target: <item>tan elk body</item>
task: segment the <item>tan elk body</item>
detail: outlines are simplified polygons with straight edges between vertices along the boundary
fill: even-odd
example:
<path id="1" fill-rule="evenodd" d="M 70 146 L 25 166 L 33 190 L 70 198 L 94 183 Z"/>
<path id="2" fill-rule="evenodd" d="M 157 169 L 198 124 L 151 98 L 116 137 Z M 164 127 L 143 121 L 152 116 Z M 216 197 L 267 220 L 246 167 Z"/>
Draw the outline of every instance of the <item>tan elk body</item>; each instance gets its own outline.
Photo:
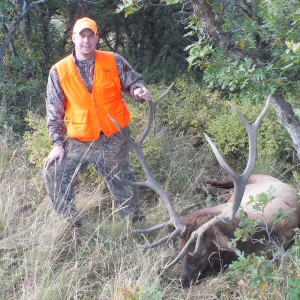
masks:
<path id="1" fill-rule="evenodd" d="M 241 203 L 240 208 L 243 209 L 251 220 L 258 221 L 257 230 L 247 241 L 237 243 L 237 249 L 229 245 L 230 241 L 234 236 L 234 231 L 238 227 L 240 218 L 240 210 L 237 213 L 232 223 L 217 222 L 213 226 L 206 230 L 202 237 L 202 245 L 200 250 L 197 255 L 192 255 L 188 252 L 183 258 L 183 265 L 181 273 L 181 282 L 184 287 L 189 286 L 195 282 L 199 276 L 203 276 L 208 271 L 212 269 L 217 270 L 231 263 L 235 257 L 235 252 L 238 248 L 246 254 L 254 253 L 259 255 L 263 251 L 270 259 L 272 256 L 272 250 L 277 247 L 281 247 L 285 248 L 289 246 L 295 233 L 294 229 L 299 226 L 300 214 L 299 203 L 297 197 L 297 190 L 273 177 L 266 175 L 252 175 L 248 180 Z M 234 199 L 232 194 L 226 203 L 195 211 L 181 218 L 181 222 L 186 225 L 187 229 L 185 234 L 180 238 L 179 249 L 183 248 L 186 243 L 190 238 L 190 233 L 199 228 L 209 220 L 228 209 L 231 209 L 231 204 Z M 253 204 L 249 202 L 250 197 L 255 197 L 261 193 L 267 193 L 271 185 L 275 192 L 275 197 L 266 205 L 262 211 L 253 208 Z M 282 218 L 278 221 L 274 223 L 274 217 L 281 209 L 288 214 L 288 217 Z M 189 247 L 189 252 L 194 252 L 194 242 Z M 217 183 L 213 184 L 218 187 Z"/>
<path id="2" fill-rule="evenodd" d="M 200 209 L 184 217 L 178 216 L 168 194 L 152 175 L 142 150 L 142 144 L 150 129 L 153 122 L 155 106 L 170 92 L 172 85 L 157 100 L 148 102 L 149 107 L 146 127 L 135 142 L 131 136 L 126 135 L 120 125 L 112 119 L 135 152 L 146 175 L 146 180 L 139 182 L 128 182 L 134 185 L 145 186 L 151 189 L 158 194 L 168 210 L 170 219 L 164 223 L 158 224 L 150 228 L 135 230 L 140 233 L 150 233 L 169 226 L 174 228 L 173 231 L 154 243 L 146 245 L 140 245 L 141 248 L 147 249 L 156 247 L 178 236 L 180 237 L 179 247 L 180 251 L 175 259 L 164 268 L 172 266 L 182 260 L 181 282 L 186 288 L 195 282 L 199 273 L 204 273 L 209 269 L 220 268 L 233 260 L 237 249 L 249 253 L 257 253 L 276 247 L 287 247 L 296 232 L 292 230 L 299 225 L 299 204 L 296 190 L 284 183 L 272 177 L 265 175 L 251 175 L 255 165 L 257 152 L 256 148 L 258 128 L 267 112 L 270 105 L 270 97 L 266 100 L 266 105 L 254 123 L 250 124 L 242 113 L 234 106 L 229 103 L 236 112 L 246 128 L 249 141 L 249 155 L 246 168 L 241 174 L 234 171 L 222 156 L 210 138 L 204 134 L 222 168 L 226 171 L 232 180 L 234 192 L 227 202 L 213 207 Z M 239 242 L 235 248 L 229 244 L 239 223 L 240 211 L 240 206 L 246 211 L 252 220 L 260 220 L 256 232 L 248 242 Z M 265 207 L 263 216 L 254 210 L 248 202 L 249 196 L 255 197 L 260 193 L 266 193 L 271 185 L 276 189 L 276 197 Z M 278 212 L 280 208 L 288 213 L 288 218 L 280 220 L 277 224 L 272 221 L 272 216 Z"/>

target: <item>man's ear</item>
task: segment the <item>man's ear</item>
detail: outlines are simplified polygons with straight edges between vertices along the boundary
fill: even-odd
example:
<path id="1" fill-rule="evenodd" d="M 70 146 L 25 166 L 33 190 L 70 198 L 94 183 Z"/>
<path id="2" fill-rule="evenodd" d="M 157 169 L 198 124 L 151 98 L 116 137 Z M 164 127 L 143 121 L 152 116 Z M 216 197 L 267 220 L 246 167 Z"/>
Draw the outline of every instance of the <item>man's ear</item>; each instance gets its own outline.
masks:
<path id="1" fill-rule="evenodd" d="M 72 40 L 74 44 L 75 35 L 73 34 L 72 34 Z"/>

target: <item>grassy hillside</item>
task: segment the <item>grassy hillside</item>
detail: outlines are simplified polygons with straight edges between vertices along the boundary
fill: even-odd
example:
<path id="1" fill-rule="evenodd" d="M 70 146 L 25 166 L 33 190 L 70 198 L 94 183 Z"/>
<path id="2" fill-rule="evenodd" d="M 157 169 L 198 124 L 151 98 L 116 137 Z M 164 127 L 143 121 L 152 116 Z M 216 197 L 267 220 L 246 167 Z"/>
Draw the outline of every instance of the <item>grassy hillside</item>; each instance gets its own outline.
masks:
<path id="1" fill-rule="evenodd" d="M 288 293 L 290 299 L 298 299 L 300 270 L 299 263 L 300 242 L 293 248 L 291 253 L 278 252 L 278 260 L 270 262 L 254 260 L 239 260 L 247 271 L 239 267 L 233 273 L 213 274 L 191 289 L 182 289 L 179 284 L 180 263 L 169 270 L 163 270 L 166 263 L 176 255 L 175 245 L 167 244 L 144 252 L 137 246 L 137 242 L 144 242 L 146 238 L 132 233 L 131 227 L 127 220 L 121 220 L 114 211 L 106 188 L 102 183 L 96 186 L 79 186 L 76 202 L 79 208 L 85 216 L 85 228 L 77 232 L 70 228 L 65 221 L 53 212 L 50 201 L 46 194 L 41 168 L 32 167 L 28 163 L 24 147 L 13 140 L 11 132 L 5 131 L 0 138 L 0 235 L 0 299 L 54 300 L 59 299 L 123 299 L 130 300 L 141 299 L 145 300 L 176 299 L 285 299 Z M 205 166 L 211 163 L 208 156 L 196 151 L 191 142 L 187 140 L 183 143 L 182 136 L 173 136 L 173 142 L 164 145 L 169 154 L 168 163 L 164 168 L 164 186 L 169 190 L 178 212 L 183 213 L 197 206 L 212 205 L 212 200 L 195 193 L 195 187 L 199 186 L 199 178 L 205 175 L 204 168 L 200 169 L 200 165 Z M 149 224 L 154 224 L 167 217 L 164 206 L 151 192 L 141 189 L 141 200 Z M 169 135 L 163 130 L 156 133 L 161 142 Z M 184 183 L 180 188 L 180 195 L 174 187 L 173 180 Z M 294 279 L 294 286 L 289 279 Z"/>

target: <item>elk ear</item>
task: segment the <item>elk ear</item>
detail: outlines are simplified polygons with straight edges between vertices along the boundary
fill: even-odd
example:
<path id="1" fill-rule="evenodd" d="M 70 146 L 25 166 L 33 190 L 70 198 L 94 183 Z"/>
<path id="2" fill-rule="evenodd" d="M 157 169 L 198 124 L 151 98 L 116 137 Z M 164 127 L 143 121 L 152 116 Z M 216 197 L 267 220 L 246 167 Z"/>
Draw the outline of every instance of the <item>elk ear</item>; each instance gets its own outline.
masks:
<path id="1" fill-rule="evenodd" d="M 231 240 L 216 226 L 214 229 L 215 233 L 213 238 L 212 241 L 216 246 L 219 250 L 232 252 L 236 252 L 238 249 L 235 247 L 230 245 Z"/>

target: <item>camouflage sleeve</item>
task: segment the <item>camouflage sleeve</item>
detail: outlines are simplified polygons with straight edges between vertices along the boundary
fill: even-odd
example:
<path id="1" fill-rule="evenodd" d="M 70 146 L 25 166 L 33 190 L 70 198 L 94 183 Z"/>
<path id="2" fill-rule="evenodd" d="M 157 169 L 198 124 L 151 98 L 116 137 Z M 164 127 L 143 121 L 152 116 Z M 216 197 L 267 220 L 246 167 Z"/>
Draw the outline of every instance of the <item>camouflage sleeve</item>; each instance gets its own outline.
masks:
<path id="1" fill-rule="evenodd" d="M 133 94 L 133 91 L 137 88 L 146 86 L 142 77 L 142 75 L 135 71 L 127 61 L 120 55 L 116 53 L 114 54 L 115 58 L 121 83 L 121 85 L 122 91 L 130 95 L 133 100 L 137 101 L 141 101 L 140 99 L 136 99 Z"/>
<path id="2" fill-rule="evenodd" d="M 47 113 L 47 124 L 51 141 L 56 145 L 63 145 L 64 137 L 66 133 L 66 128 L 64 123 L 64 119 L 66 103 L 66 98 L 64 93 L 61 87 L 57 71 L 55 66 L 53 66 L 50 71 L 48 79 L 47 90 L 47 101 L 46 105 Z"/>

